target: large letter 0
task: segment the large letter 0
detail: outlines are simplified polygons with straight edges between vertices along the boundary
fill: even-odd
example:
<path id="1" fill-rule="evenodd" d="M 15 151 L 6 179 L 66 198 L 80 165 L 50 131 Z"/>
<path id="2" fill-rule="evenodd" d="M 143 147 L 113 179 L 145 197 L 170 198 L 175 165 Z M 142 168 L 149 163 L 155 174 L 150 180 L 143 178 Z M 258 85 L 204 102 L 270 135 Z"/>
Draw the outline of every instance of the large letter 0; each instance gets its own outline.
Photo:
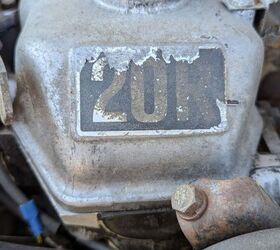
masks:
<path id="1" fill-rule="evenodd" d="M 167 113 L 167 76 L 166 65 L 163 60 L 157 60 L 157 61 L 153 58 L 149 58 L 145 63 L 148 67 L 152 67 L 154 70 L 154 79 L 153 83 L 154 87 L 154 112 L 151 114 L 147 114 L 145 111 L 144 86 L 144 72 L 143 67 L 135 65 L 136 64 L 132 63 L 131 68 L 131 96 L 132 100 L 131 107 L 131 111 L 134 117 L 137 121 L 145 123 L 149 123 L 158 122 L 164 119 Z"/>

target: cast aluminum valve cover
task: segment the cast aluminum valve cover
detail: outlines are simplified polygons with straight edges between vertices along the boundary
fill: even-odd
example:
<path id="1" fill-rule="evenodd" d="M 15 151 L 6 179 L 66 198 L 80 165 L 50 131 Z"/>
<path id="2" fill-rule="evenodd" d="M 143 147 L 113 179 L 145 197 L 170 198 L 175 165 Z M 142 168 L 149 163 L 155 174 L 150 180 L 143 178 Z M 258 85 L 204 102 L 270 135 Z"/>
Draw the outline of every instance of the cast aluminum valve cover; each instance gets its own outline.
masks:
<path id="1" fill-rule="evenodd" d="M 137 7 L 117 8 L 114 2 L 97 2 L 93 0 L 40 0 L 30 5 L 30 0 L 21 2 L 21 15 L 23 30 L 18 41 L 16 53 L 16 67 L 18 90 L 15 106 L 16 117 L 13 127 L 23 149 L 41 183 L 59 211 L 87 212 L 158 207 L 168 204 L 171 196 L 178 185 L 203 177 L 219 179 L 248 175 L 261 131 L 262 123 L 254 104 L 263 61 L 263 43 L 250 23 L 227 10 L 220 1 L 206 0 L 167 2 L 163 6 Z"/>

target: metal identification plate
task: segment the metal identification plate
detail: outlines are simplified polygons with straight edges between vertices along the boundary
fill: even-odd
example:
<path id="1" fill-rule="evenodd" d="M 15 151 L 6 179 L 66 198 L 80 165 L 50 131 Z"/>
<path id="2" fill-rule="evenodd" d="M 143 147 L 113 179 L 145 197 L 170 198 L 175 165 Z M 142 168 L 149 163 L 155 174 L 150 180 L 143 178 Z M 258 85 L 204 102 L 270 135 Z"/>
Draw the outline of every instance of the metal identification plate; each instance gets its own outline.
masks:
<path id="1" fill-rule="evenodd" d="M 109 136 L 136 135 L 169 135 L 211 132 L 216 132 L 224 129 L 226 125 L 225 108 L 225 65 L 223 53 L 220 48 L 211 48 L 176 46 L 172 47 L 135 47 L 131 48 L 123 47 L 112 48 L 100 47 L 86 50 L 81 54 L 87 54 L 77 75 L 76 83 L 77 91 L 77 131 L 80 136 Z"/>

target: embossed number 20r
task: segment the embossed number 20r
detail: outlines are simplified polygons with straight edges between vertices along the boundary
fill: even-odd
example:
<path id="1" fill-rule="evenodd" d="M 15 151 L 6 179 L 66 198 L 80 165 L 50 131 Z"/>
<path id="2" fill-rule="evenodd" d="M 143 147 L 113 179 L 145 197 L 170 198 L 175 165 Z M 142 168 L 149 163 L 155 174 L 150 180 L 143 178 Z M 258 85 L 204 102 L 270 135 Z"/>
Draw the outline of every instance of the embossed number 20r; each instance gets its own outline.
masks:
<path id="1" fill-rule="evenodd" d="M 154 77 L 154 110 L 152 114 L 147 114 L 144 107 L 145 103 L 144 94 L 144 75 L 143 68 L 132 63 L 131 68 L 131 111 L 133 116 L 137 121 L 147 123 L 154 123 L 162 120 L 167 116 L 167 66 L 162 60 L 155 62 L 154 58 L 149 58 L 146 62 L 146 67 L 153 67 Z M 126 75 L 125 72 L 122 73 L 118 72 L 115 75 L 111 85 L 101 94 L 97 100 L 93 113 L 93 122 L 127 122 L 127 114 L 120 112 L 107 112 L 105 109 L 110 99 L 118 93 L 122 88 L 125 82 Z M 187 110 L 186 105 L 180 105 L 180 111 L 178 114 L 178 120 L 186 120 L 181 116 L 186 116 Z M 182 99 L 179 90 L 177 96 L 179 104 L 186 103 L 179 100 Z M 179 81 L 177 84 L 179 88 L 184 85 Z M 180 69 L 180 65 L 178 65 L 178 69 Z"/>

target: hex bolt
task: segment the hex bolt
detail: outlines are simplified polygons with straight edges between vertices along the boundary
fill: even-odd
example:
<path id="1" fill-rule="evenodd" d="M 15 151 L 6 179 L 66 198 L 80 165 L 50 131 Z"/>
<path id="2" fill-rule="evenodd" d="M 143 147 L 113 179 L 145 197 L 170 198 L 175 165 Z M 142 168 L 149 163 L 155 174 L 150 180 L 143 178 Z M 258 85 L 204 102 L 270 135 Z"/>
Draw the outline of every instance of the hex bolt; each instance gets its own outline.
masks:
<path id="1" fill-rule="evenodd" d="M 176 191 L 173 195 L 171 200 L 172 204 L 172 208 L 177 211 L 177 214 L 186 220 L 196 220 L 200 218 L 206 210 L 207 206 L 207 196 L 204 191 L 200 189 L 193 185 L 183 185 L 179 187 L 178 187 Z"/>

